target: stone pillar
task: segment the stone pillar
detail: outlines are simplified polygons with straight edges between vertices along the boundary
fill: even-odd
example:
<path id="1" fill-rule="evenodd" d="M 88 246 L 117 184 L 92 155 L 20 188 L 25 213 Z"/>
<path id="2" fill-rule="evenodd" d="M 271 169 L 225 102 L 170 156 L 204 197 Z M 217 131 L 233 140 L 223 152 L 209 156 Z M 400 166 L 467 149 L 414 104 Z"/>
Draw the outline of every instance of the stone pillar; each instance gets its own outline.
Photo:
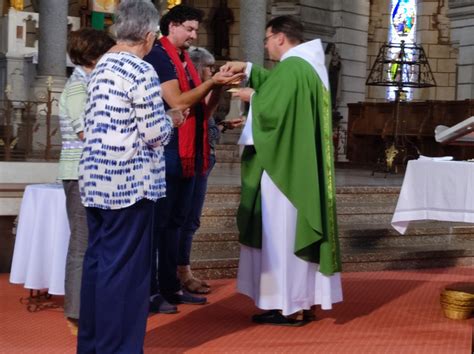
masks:
<path id="1" fill-rule="evenodd" d="M 457 65 L 457 77 L 456 100 L 474 99 L 474 38 L 473 34 L 474 30 L 474 0 L 449 0 L 449 4 L 448 17 L 451 21 L 451 40 L 452 44 L 458 46 L 459 50 Z"/>
<path id="2" fill-rule="evenodd" d="M 267 1 L 263 0 L 256 1 L 252 0 L 240 0 L 240 59 L 244 61 L 249 61 L 256 64 L 263 65 L 264 61 L 264 47 L 263 42 L 265 34 L 265 25 L 267 21 L 266 17 Z"/>
<path id="3" fill-rule="evenodd" d="M 32 100 L 37 100 L 46 101 L 48 97 L 47 89 L 51 90 L 51 98 L 55 99 L 52 103 L 50 109 L 50 120 L 48 121 L 46 117 L 47 104 L 37 106 L 36 120 L 31 122 L 31 127 L 36 126 L 35 132 L 31 134 L 33 154 L 44 154 L 46 146 L 47 152 L 52 146 L 60 143 L 60 135 L 53 132 L 59 127 L 58 108 L 58 101 L 66 81 L 66 53 L 68 21 L 68 1 L 60 0 L 41 0 L 39 3 L 39 10 L 38 29 L 39 33 L 38 42 L 38 54 L 37 75 L 33 84 L 30 94 Z"/>
<path id="4" fill-rule="evenodd" d="M 341 64 L 338 99 L 336 110 L 343 116 L 340 123 L 340 131 L 339 140 L 337 145 L 338 151 L 338 161 L 346 161 L 346 156 L 348 112 L 347 104 L 365 100 L 366 88 L 365 82 L 367 74 L 368 36 L 370 5 L 369 0 L 354 1 L 344 0 L 333 1 L 334 18 L 336 19 L 333 25 L 336 29 L 336 33 L 334 43 L 339 56 Z"/>
<path id="5" fill-rule="evenodd" d="M 64 86 L 66 78 L 66 56 L 68 13 L 68 2 L 63 0 L 43 0 L 39 2 L 39 30 L 38 57 L 37 78 L 34 86 L 37 88 L 45 87 L 50 76 L 53 81 L 52 87 L 53 91 L 61 91 Z"/>

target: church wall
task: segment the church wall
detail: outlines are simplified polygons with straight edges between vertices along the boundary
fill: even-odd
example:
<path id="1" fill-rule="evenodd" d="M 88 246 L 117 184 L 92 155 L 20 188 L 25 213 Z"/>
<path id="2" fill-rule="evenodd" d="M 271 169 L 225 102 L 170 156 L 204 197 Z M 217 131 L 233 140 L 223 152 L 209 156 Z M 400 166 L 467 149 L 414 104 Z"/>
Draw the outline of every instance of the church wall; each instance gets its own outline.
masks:
<path id="1" fill-rule="evenodd" d="M 449 4 L 448 17 L 451 22 L 451 40 L 459 51 L 457 66 L 458 70 L 457 75 L 457 84 L 456 97 L 458 100 L 474 98 L 474 0 L 449 0 Z"/>
<path id="2" fill-rule="evenodd" d="M 452 46 L 449 33 L 450 21 L 446 16 L 448 8 L 447 0 L 418 0 L 418 15 L 417 42 L 422 45 L 428 58 L 430 66 L 435 78 L 437 86 L 433 88 L 425 89 L 414 89 L 414 100 L 456 100 L 456 66 L 458 50 Z"/>
<path id="3" fill-rule="evenodd" d="M 366 77 L 368 77 L 371 68 L 375 61 L 381 46 L 388 41 L 388 37 L 390 22 L 390 0 L 371 0 L 369 25 L 368 32 L 368 41 L 367 45 L 368 49 L 368 54 L 366 72 Z M 386 93 L 386 87 L 370 86 L 366 86 L 366 101 L 385 101 Z"/>
<path id="4" fill-rule="evenodd" d="M 343 0 L 334 2 L 333 26 L 335 29 L 335 34 L 333 42 L 340 57 L 340 70 L 336 98 L 336 110 L 342 117 L 336 128 L 336 121 L 333 122 L 334 127 L 338 132 L 335 141 L 339 161 L 345 160 L 345 151 L 346 145 L 344 133 L 347 129 L 348 115 L 348 111 L 347 104 L 364 100 L 365 96 L 366 65 L 368 49 L 367 44 L 367 34 L 369 23 L 369 19 L 370 1 L 349 1 Z M 328 65 L 330 73 L 333 69 L 333 63 L 329 62 Z"/>
<path id="5" fill-rule="evenodd" d="M 196 46 L 204 47 L 214 54 L 214 34 L 210 24 L 215 11 L 219 4 L 219 0 L 193 0 L 185 2 L 189 5 L 204 11 L 204 18 L 200 26 L 198 34 L 198 39 L 195 43 Z M 239 30 L 240 22 L 240 0 L 227 0 L 227 7 L 231 9 L 233 13 L 234 21 L 230 26 L 229 31 L 229 39 L 230 43 L 229 54 L 230 58 L 235 60 L 239 59 L 239 40 L 240 28 Z"/>

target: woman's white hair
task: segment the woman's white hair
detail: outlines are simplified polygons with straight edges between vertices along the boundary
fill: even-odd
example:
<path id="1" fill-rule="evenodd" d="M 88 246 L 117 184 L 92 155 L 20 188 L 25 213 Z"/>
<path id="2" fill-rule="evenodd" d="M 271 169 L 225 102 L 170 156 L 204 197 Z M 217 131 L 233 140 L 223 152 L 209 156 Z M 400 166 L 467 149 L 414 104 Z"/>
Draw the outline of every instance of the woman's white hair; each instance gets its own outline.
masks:
<path id="1" fill-rule="evenodd" d="M 215 59 L 213 55 L 206 49 L 201 47 L 190 47 L 188 51 L 188 52 L 193 63 L 195 67 L 199 74 L 200 75 L 202 74 L 202 70 L 207 66 L 216 64 L 215 63 Z"/>
<path id="2" fill-rule="evenodd" d="M 155 6 L 151 2 L 150 0 L 122 0 L 117 9 L 115 15 L 115 33 L 117 41 L 135 42 L 139 42 L 143 40 L 149 32 L 156 32 L 159 24 L 159 14 Z"/>

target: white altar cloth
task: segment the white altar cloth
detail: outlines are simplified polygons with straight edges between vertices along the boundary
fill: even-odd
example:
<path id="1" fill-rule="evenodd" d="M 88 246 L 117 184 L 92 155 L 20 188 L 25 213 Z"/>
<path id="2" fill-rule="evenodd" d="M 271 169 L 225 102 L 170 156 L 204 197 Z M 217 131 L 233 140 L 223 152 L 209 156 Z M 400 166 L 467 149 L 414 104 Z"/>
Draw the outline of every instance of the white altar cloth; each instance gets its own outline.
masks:
<path id="1" fill-rule="evenodd" d="M 10 283 L 23 284 L 26 289 L 48 289 L 48 293 L 55 295 L 64 295 L 65 265 L 70 233 L 66 211 L 65 196 L 62 184 L 38 184 L 27 186 L 21 204 L 10 277 Z"/>
<path id="2" fill-rule="evenodd" d="M 408 163 L 400 194 L 391 224 L 399 233 L 404 234 L 410 221 L 419 220 L 432 220 L 474 223 L 474 163 L 461 161 L 445 161 L 413 160 Z"/>

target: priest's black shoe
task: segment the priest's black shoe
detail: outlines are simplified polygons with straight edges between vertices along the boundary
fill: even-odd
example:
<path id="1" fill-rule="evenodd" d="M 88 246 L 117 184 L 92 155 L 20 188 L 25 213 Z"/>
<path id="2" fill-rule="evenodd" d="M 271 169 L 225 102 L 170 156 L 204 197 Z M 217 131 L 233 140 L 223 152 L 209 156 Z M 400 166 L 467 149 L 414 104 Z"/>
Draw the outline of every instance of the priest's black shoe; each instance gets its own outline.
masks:
<path id="1" fill-rule="evenodd" d="M 304 320 L 299 320 L 284 316 L 279 310 L 271 310 L 257 315 L 252 316 L 252 320 L 254 323 L 281 326 L 291 326 L 296 327 L 303 326 L 309 322 Z"/>

